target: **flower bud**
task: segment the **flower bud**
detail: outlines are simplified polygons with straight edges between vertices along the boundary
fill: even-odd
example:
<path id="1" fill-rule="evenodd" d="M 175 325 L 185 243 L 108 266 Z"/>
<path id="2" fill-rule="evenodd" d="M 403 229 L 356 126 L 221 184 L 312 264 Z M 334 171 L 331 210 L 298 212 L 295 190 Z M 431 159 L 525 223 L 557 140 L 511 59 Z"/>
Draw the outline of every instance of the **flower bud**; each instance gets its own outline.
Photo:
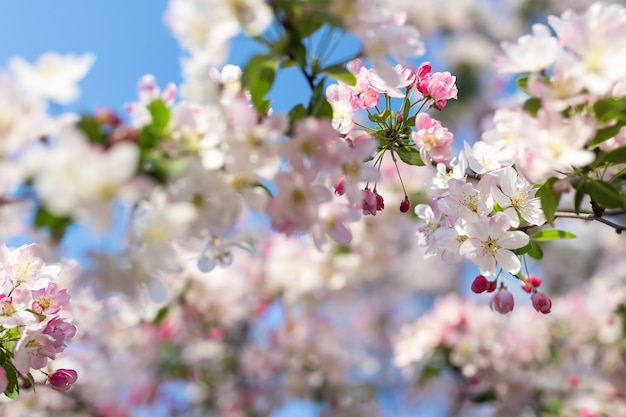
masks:
<path id="1" fill-rule="evenodd" d="M 490 293 L 494 292 L 497 288 L 497 281 L 493 280 L 495 281 L 488 281 L 489 285 L 489 286 L 486 291 L 489 293 Z"/>
<path id="2" fill-rule="evenodd" d="M 496 292 L 492 295 L 489 304 L 491 309 L 496 311 L 502 314 L 506 314 L 513 310 L 514 306 L 514 297 L 507 289 L 503 288 Z"/>
<path id="3" fill-rule="evenodd" d="M 401 123 L 403 119 L 403 115 L 402 114 L 398 112 L 395 117 L 396 123 Z"/>
<path id="4" fill-rule="evenodd" d="M 384 208 L 384 200 L 382 196 L 377 193 L 375 193 L 376 197 L 376 204 L 377 204 L 376 208 L 378 211 L 382 211 Z"/>
<path id="5" fill-rule="evenodd" d="M 552 303 L 549 297 L 544 294 L 539 292 L 536 292 L 531 295 L 532 304 L 536 311 L 546 314 L 550 313 L 551 309 Z"/>
<path id="6" fill-rule="evenodd" d="M 525 277 L 525 281 L 521 282 L 521 287 L 525 292 L 529 293 L 533 292 L 534 289 L 538 288 L 541 284 L 542 283 L 541 279 L 537 277 L 532 275 L 529 275 Z"/>
<path id="7" fill-rule="evenodd" d="M 406 213 L 410 208 L 410 201 L 406 195 L 404 199 L 401 203 L 400 206 L 400 210 L 402 213 Z"/>
<path id="8" fill-rule="evenodd" d="M 482 293 L 486 291 L 490 288 L 490 281 L 488 281 L 483 275 L 480 275 L 476 276 L 471 285 L 471 289 L 474 293 L 478 294 Z"/>
<path id="9" fill-rule="evenodd" d="M 66 391 L 70 389 L 71 385 L 75 383 L 78 376 L 76 371 L 71 369 L 59 369 L 54 371 L 49 374 L 47 382 L 51 385 L 52 388 L 58 391 Z"/>
<path id="10" fill-rule="evenodd" d="M 341 196 L 345 193 L 345 185 L 346 177 L 342 175 L 337 180 L 334 187 L 334 191 L 336 195 Z"/>

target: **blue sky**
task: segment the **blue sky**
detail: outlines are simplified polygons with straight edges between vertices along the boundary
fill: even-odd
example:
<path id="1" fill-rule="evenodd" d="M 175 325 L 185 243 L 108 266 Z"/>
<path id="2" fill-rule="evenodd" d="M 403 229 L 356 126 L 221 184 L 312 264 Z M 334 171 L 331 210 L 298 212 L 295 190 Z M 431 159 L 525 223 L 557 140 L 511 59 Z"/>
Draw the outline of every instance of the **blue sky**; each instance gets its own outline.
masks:
<path id="1" fill-rule="evenodd" d="M 95 109 L 100 104 L 121 110 L 124 103 L 136 100 L 136 82 L 143 74 L 152 73 L 162 86 L 170 82 L 180 83 L 180 58 L 183 54 L 163 20 L 163 14 L 167 7 L 167 0 L 109 0 L 101 2 L 78 0 L 48 1 L 22 0 L 3 2 L 0 17 L 0 67 L 6 67 L 9 57 L 19 55 L 31 63 L 46 51 L 81 54 L 92 51 L 96 56 L 96 62 L 91 71 L 81 83 L 82 96 L 66 109 L 81 112 Z M 270 95 L 275 101 L 275 109 L 285 111 L 298 102 L 298 97 L 293 96 L 293 91 L 306 91 L 306 84 L 294 68 L 281 73 L 276 86 Z M 256 50 L 254 42 L 242 37 L 233 42 L 229 62 L 242 66 Z M 336 56 L 348 56 L 346 50 L 340 48 Z"/>

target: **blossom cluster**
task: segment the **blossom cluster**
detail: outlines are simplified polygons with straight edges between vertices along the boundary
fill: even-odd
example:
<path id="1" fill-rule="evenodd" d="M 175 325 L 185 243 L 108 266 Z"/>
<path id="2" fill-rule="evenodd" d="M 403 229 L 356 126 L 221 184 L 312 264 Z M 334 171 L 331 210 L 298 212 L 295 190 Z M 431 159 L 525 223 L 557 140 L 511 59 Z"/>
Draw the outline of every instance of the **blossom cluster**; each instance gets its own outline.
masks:
<path id="1" fill-rule="evenodd" d="M 3 359 L 0 370 L 0 390 L 15 399 L 19 390 L 17 377 L 33 380 L 32 371 L 42 370 L 61 353 L 66 349 L 68 341 L 76 335 L 77 328 L 72 322 L 72 316 L 69 312 L 70 296 L 67 289 L 62 287 L 64 282 L 68 282 L 78 273 L 77 266 L 72 264 L 46 264 L 43 259 L 44 253 L 38 245 L 29 244 L 10 251 L 4 244 L 0 249 L 0 338 L 0 349 Z M 72 369 L 58 369 L 48 374 L 47 382 L 56 390 L 66 391 L 77 379 L 77 372 Z"/>

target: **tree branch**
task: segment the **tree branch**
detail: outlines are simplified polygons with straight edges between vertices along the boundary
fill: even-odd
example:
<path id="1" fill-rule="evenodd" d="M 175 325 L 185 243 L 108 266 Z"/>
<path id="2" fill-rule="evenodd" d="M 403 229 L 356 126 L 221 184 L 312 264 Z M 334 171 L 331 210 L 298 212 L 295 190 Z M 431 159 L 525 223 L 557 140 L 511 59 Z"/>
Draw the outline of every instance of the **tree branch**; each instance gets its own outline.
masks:
<path id="1" fill-rule="evenodd" d="M 603 217 L 598 216 L 592 213 L 578 213 L 562 211 L 563 212 L 557 211 L 554 216 L 556 218 L 570 218 L 583 220 L 588 221 L 597 221 L 604 224 L 614 228 L 617 234 L 621 234 L 622 232 L 626 230 L 626 226 L 618 224 L 612 221 L 608 220 Z M 622 214 L 621 212 L 617 214 Z"/>

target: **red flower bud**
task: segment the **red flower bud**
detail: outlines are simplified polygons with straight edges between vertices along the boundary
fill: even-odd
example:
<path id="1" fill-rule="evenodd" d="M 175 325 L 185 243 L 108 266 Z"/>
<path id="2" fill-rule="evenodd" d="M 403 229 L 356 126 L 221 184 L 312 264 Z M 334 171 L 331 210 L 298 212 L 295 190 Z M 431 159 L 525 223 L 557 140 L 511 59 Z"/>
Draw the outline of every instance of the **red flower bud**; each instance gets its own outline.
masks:
<path id="1" fill-rule="evenodd" d="M 400 206 L 400 210 L 402 213 L 406 213 L 410 208 L 410 201 L 406 195 L 404 199 L 401 203 Z"/>
<path id="2" fill-rule="evenodd" d="M 478 294 L 482 293 L 486 291 L 490 288 L 490 281 L 489 281 L 482 275 L 477 275 L 471 285 L 471 289 L 474 293 Z"/>
<path id="3" fill-rule="evenodd" d="M 382 196 L 376 193 L 376 201 L 377 205 L 376 209 L 381 212 L 384 208 L 384 200 Z"/>

